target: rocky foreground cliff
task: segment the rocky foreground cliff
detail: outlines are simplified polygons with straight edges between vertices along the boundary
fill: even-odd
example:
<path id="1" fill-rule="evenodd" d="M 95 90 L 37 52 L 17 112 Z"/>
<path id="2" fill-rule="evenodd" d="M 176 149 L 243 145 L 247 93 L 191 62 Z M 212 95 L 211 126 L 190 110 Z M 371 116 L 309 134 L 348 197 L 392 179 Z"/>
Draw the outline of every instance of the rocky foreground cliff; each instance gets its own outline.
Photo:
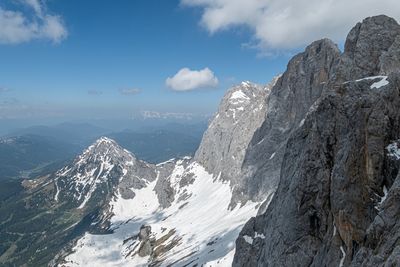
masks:
<path id="1" fill-rule="evenodd" d="M 324 55 L 325 68 L 318 67 L 312 71 L 311 80 L 316 87 L 309 87 L 308 93 L 320 95 L 311 107 L 297 129 L 291 132 L 284 148 L 278 188 L 266 212 L 250 220 L 245 226 L 236 242 L 236 251 L 233 266 L 400 266 L 400 177 L 399 172 L 400 154 L 400 27 L 395 20 L 385 16 L 378 16 L 365 19 L 351 30 L 346 40 L 344 53 L 339 53 L 333 48 L 328 51 L 325 47 L 331 47 L 330 40 L 323 40 L 312 44 L 305 50 Z M 301 66 L 306 66 L 303 53 L 293 59 L 300 70 L 294 79 L 306 79 L 307 71 Z M 294 75 L 290 63 L 287 71 L 272 90 L 271 95 L 281 93 L 285 76 Z M 257 140 L 269 135 L 268 125 L 264 126 L 258 132 Z M 258 167 L 257 172 L 267 180 L 269 173 Z M 257 153 L 267 155 L 272 152 L 266 147 Z M 305 90 L 305 86 L 297 86 L 293 91 L 298 92 Z M 290 113 L 294 118 L 299 112 Z M 295 102 L 303 102 L 300 96 Z"/>

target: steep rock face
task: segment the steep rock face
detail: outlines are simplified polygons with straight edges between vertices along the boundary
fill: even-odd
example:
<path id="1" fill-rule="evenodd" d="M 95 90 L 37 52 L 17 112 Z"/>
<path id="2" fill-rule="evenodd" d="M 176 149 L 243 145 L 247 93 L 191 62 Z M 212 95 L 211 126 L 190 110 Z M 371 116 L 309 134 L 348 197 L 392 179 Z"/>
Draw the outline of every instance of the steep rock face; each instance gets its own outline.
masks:
<path id="1" fill-rule="evenodd" d="M 393 19 L 383 16 L 379 16 L 366 19 L 351 31 L 346 42 L 345 51 L 337 64 L 332 70 L 332 77 L 328 82 L 323 96 L 310 111 L 301 127 L 292 133 L 287 144 L 281 169 L 279 185 L 274 197 L 266 212 L 250 220 L 243 229 L 236 243 L 237 249 L 233 266 L 396 266 L 400 264 L 398 238 L 399 195 L 398 182 L 399 158 L 398 143 L 393 141 L 398 140 L 400 135 L 400 76 L 398 72 L 400 65 L 397 60 L 400 50 L 397 50 L 398 44 L 399 27 Z"/>
<path id="2" fill-rule="evenodd" d="M 253 199 L 261 199 L 265 198 L 265 192 L 270 192 L 275 190 L 279 181 L 280 169 L 281 164 L 285 150 L 287 140 L 291 133 L 302 124 L 306 114 L 310 108 L 320 97 L 331 75 L 331 69 L 338 60 L 340 55 L 340 52 L 335 44 L 330 40 L 324 39 L 313 43 L 306 48 L 305 52 L 299 54 L 290 61 L 285 72 L 273 88 L 267 100 L 266 118 L 259 129 L 255 133 L 247 150 L 243 166 L 244 173 L 243 182 L 244 187 L 239 191 L 244 191 L 246 195 L 252 196 Z"/>
<path id="3" fill-rule="evenodd" d="M 271 89 L 279 78 L 276 76 L 270 84 L 265 87 L 248 82 L 244 82 L 230 89 L 223 99 L 216 114 L 205 133 L 200 146 L 195 155 L 194 160 L 204 166 L 208 172 L 220 177 L 223 180 L 229 180 L 232 186 L 238 186 L 241 182 L 241 170 L 246 150 L 254 133 L 261 125 L 264 120 L 267 106 L 266 99 Z"/>
<path id="4" fill-rule="evenodd" d="M 350 32 L 347 37 L 345 45 L 345 50 L 341 58 L 340 62 L 335 70 L 335 81 L 339 81 L 343 82 L 381 74 L 386 75 L 398 69 L 398 50 L 395 48 L 398 47 L 398 40 L 396 41 L 400 33 L 400 27 L 394 19 L 383 15 L 364 19 L 363 23 L 358 23 Z M 397 62 L 392 62 L 393 60 Z"/>

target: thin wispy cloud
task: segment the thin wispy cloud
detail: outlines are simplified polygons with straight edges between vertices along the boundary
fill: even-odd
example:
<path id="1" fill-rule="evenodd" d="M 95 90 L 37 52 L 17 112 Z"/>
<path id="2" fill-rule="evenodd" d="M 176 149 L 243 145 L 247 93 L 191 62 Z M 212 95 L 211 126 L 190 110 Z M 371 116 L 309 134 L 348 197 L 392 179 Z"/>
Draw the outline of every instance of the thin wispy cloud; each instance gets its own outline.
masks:
<path id="1" fill-rule="evenodd" d="M 5 106 L 15 105 L 15 104 L 19 103 L 19 100 L 15 98 L 7 98 L 9 99 L 5 99 L 0 102 L 0 105 L 4 107 Z"/>
<path id="2" fill-rule="evenodd" d="M 123 89 L 119 90 L 120 94 L 125 95 L 136 95 L 140 93 L 142 91 L 138 88 L 131 88 L 129 89 Z"/>
<path id="3" fill-rule="evenodd" d="M 0 4 L 0 44 L 15 44 L 27 42 L 40 39 L 49 40 L 55 43 L 59 43 L 69 35 L 61 16 L 49 13 L 44 1 L 34 0 L 21 0 L 21 3 L 28 9 L 25 12 L 17 10 L 10 10 L 4 9 Z"/>
<path id="4" fill-rule="evenodd" d="M 2 93 L 10 91 L 10 89 L 5 87 L 0 87 L 0 93 Z"/>
<path id="5" fill-rule="evenodd" d="M 385 14 L 400 20 L 400 0 L 355 0 L 349 1 L 343 0 L 247 0 L 181 0 L 181 6 L 202 8 L 201 25 L 207 29 L 211 34 L 241 26 L 245 26 L 253 32 L 253 40 L 249 40 L 248 44 L 265 52 L 283 51 L 301 47 L 315 40 L 327 37 L 339 42 L 343 40 L 352 26 L 366 17 L 376 15 Z"/>
<path id="6" fill-rule="evenodd" d="M 89 90 L 86 92 L 90 95 L 94 96 L 98 96 L 103 94 L 103 92 L 98 90 Z"/>
<path id="7" fill-rule="evenodd" d="M 166 80 L 166 86 L 176 91 L 188 91 L 205 88 L 212 88 L 218 86 L 219 81 L 215 74 L 209 68 L 205 68 L 201 70 L 192 70 L 188 68 L 183 68 L 177 72 L 173 77 L 168 77 Z"/>

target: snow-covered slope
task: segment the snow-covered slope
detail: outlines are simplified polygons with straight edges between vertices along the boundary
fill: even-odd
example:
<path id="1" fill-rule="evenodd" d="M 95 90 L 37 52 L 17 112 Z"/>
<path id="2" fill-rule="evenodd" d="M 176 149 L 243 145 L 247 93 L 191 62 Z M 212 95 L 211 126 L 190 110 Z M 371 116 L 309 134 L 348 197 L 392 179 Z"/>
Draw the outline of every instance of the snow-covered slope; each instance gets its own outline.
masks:
<path id="1" fill-rule="evenodd" d="M 233 210 L 228 209 L 232 194 L 231 188 L 228 183 L 223 182 L 205 171 L 203 167 L 196 163 L 189 164 L 186 168 L 182 168 L 183 161 L 178 161 L 170 177 L 175 188 L 176 196 L 170 207 L 164 209 L 160 207 L 155 189 L 157 181 L 149 182 L 146 187 L 134 191 L 136 196 L 132 199 L 123 199 L 119 194 L 111 203 L 111 210 L 114 215 L 111 219 L 113 233 L 108 235 L 94 235 L 87 233 L 77 243 L 73 249 L 73 253 L 66 258 L 66 266 L 142 266 L 157 265 L 166 266 L 173 264 L 177 266 L 193 265 L 222 266 L 230 266 L 234 255 L 235 241 L 244 223 L 257 212 L 258 204 L 250 202 Z M 182 185 L 181 180 L 184 174 L 190 174 L 193 179 L 190 183 Z M 140 236 L 139 232 L 148 232 Z"/>

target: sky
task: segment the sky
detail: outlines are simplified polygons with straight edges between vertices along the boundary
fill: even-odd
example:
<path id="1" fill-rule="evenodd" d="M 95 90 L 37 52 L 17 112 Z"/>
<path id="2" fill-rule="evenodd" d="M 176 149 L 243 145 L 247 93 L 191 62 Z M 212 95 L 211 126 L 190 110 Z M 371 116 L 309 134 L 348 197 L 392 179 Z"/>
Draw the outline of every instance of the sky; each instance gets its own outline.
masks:
<path id="1" fill-rule="evenodd" d="M 132 118 L 145 111 L 206 115 L 214 113 L 222 97 L 229 87 L 246 80 L 262 84 L 268 83 L 274 76 L 283 72 L 289 59 L 314 40 L 329 37 L 342 46 L 347 33 L 355 23 L 370 15 L 385 14 L 400 19 L 400 2 L 392 0 L 355 0 L 351 1 L 339 0 L 143 0 L 0 0 L 0 120 L 36 120 L 55 119 L 61 121 L 76 119 L 121 119 Z"/>

